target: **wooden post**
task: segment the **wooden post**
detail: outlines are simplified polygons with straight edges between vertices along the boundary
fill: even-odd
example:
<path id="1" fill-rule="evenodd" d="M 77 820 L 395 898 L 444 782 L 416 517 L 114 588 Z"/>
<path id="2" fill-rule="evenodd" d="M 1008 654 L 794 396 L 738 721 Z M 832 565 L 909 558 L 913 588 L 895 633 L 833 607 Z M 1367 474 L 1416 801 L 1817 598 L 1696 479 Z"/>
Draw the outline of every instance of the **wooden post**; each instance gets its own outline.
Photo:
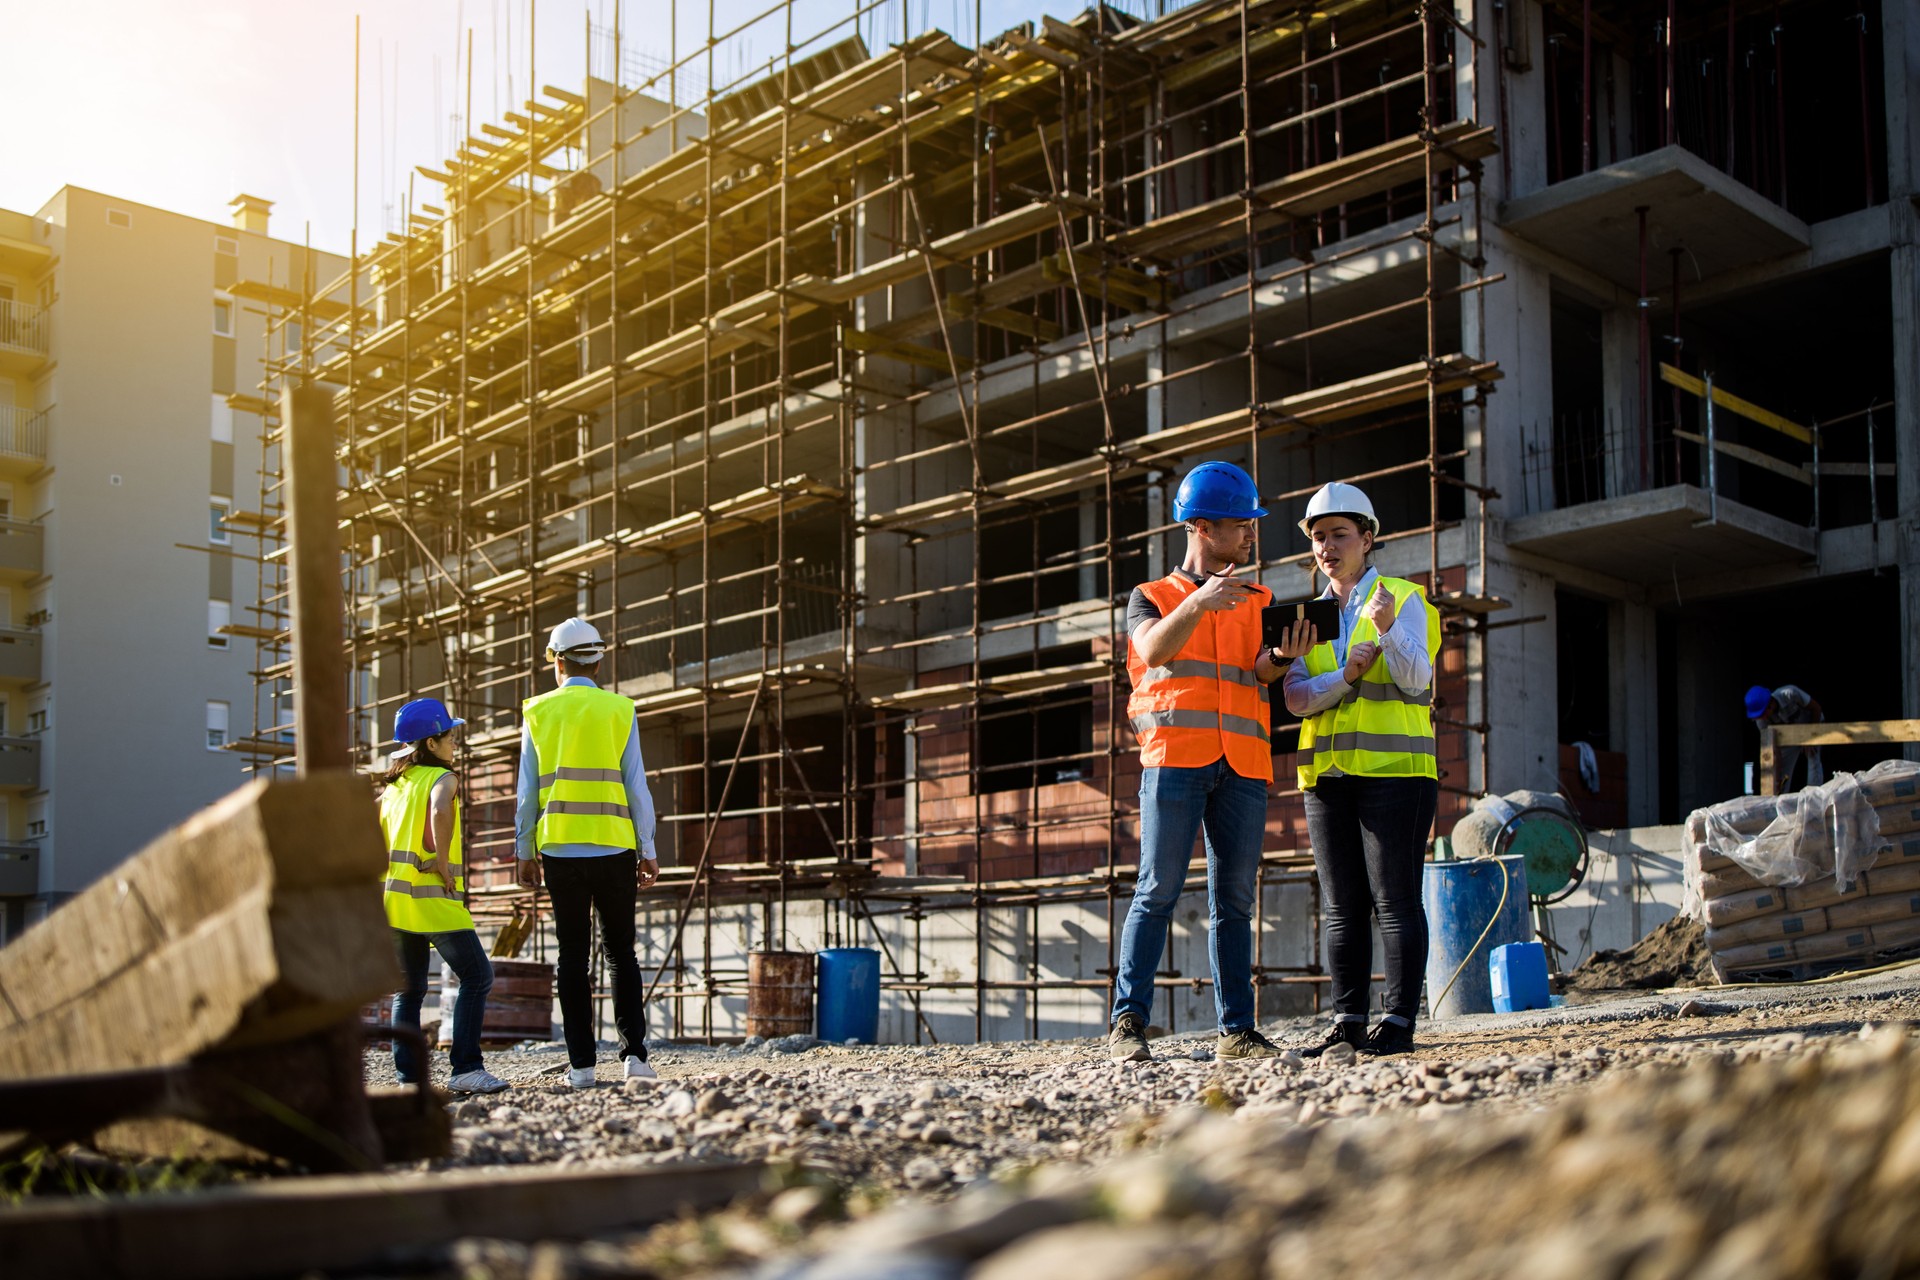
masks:
<path id="1" fill-rule="evenodd" d="M 337 520 L 337 483 L 331 394 L 319 387 L 308 385 L 284 389 L 281 407 L 291 582 L 291 610 L 296 758 L 299 775 L 350 767 L 349 717 L 343 641 L 343 600 Z"/>
<path id="2" fill-rule="evenodd" d="M 1776 794 L 1775 776 L 1776 746 L 1773 726 L 1769 724 L 1762 724 L 1759 729 L 1760 737 L 1760 749 L 1758 765 L 1759 777 L 1757 783 L 1760 795 L 1771 796 Z"/>

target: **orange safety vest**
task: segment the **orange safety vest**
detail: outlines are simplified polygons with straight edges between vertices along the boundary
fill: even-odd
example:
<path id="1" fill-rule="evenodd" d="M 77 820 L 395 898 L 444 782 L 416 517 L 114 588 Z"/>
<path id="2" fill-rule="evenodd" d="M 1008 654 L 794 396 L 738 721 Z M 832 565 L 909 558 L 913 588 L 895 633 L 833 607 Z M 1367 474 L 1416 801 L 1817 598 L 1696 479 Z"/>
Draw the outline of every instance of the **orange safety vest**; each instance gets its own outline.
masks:
<path id="1" fill-rule="evenodd" d="M 1267 589 L 1254 584 L 1256 595 L 1234 609 L 1206 613 L 1183 647 L 1167 665 L 1149 668 L 1128 640 L 1128 669 L 1133 688 L 1128 704 L 1129 720 L 1140 742 L 1142 767 L 1203 767 L 1225 757 L 1230 768 L 1245 778 L 1273 781 L 1268 688 L 1257 680 L 1253 668 L 1262 647 L 1261 610 L 1273 598 Z M 1199 587 L 1179 572 L 1140 587 L 1166 617 Z"/>

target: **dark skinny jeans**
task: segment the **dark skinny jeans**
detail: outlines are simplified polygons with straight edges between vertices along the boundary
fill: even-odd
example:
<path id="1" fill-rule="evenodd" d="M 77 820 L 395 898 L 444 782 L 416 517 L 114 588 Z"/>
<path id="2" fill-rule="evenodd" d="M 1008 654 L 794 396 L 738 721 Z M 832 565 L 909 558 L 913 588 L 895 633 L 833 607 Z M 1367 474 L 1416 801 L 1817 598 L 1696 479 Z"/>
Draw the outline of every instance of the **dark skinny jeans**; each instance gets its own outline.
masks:
<path id="1" fill-rule="evenodd" d="M 442 997 L 441 1019 L 450 1025 L 449 1065 L 453 1076 L 483 1068 L 480 1044 L 485 1009 L 494 978 L 489 957 L 473 928 L 429 934 L 392 930 L 405 985 L 393 998 L 393 1025 L 419 1029 L 422 1003 L 428 988 L 430 949 L 438 952 L 459 979 L 458 996 L 449 1012 L 446 992 Z M 402 1083 L 418 1083 L 422 1069 L 411 1042 L 396 1037 L 392 1043 L 396 1074 Z"/>
<path id="2" fill-rule="evenodd" d="M 644 982 L 636 955 L 637 854 L 632 850 L 602 856 L 564 857 L 542 856 L 542 874 L 551 902 L 557 946 L 556 989 L 571 1067 L 588 1069 L 595 1064 L 597 1042 L 589 961 L 592 919 L 598 915 L 603 951 L 611 971 L 613 1014 L 620 1056 L 645 1060 Z"/>
<path id="3" fill-rule="evenodd" d="M 1336 1017 L 1365 1020 L 1368 1010 L 1372 951 L 1370 927 L 1376 916 L 1385 952 L 1385 1012 L 1413 1022 L 1419 1007 L 1429 942 L 1421 895 L 1425 843 L 1436 815 L 1438 786 L 1432 778 L 1339 776 L 1321 778 L 1306 794 L 1305 810 L 1322 896 L 1326 956 Z"/>

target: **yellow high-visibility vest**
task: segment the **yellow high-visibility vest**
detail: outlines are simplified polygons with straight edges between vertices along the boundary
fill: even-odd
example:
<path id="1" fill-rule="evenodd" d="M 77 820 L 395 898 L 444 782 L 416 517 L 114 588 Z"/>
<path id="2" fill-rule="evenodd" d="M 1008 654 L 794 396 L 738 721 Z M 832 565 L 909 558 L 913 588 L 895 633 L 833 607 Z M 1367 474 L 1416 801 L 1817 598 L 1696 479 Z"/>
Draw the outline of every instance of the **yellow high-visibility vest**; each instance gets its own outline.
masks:
<path id="1" fill-rule="evenodd" d="M 413 765 L 387 786 L 380 799 L 380 820 L 386 838 L 389 860 L 385 883 L 384 904 L 391 927 L 410 933 L 444 933 L 475 927 L 465 901 L 465 886 L 458 797 L 454 802 L 454 817 L 450 847 L 437 855 L 454 874 L 454 889 L 449 891 L 439 874 L 439 861 L 431 861 L 422 869 L 433 786 L 449 772 L 439 767 Z"/>
<path id="2" fill-rule="evenodd" d="M 524 702 L 523 712 L 537 758 L 541 813 L 535 832 L 536 850 L 556 844 L 589 844 L 624 850 L 638 847 L 622 771 L 622 756 L 634 729 L 634 703 L 617 693 L 584 685 L 565 685 Z"/>
<path id="3" fill-rule="evenodd" d="M 1394 683 L 1383 656 L 1368 668 L 1340 703 L 1313 716 L 1302 723 L 1297 769 L 1298 786 L 1303 790 L 1312 788 L 1330 766 L 1349 776 L 1437 778 L 1436 748 L 1431 718 L 1432 685 L 1417 695 L 1408 695 Z M 1393 594 L 1397 609 L 1423 607 L 1427 614 L 1427 644 L 1430 662 L 1437 657 L 1442 637 L 1438 614 L 1418 584 L 1382 575 L 1377 580 Z M 1322 642 L 1306 654 L 1307 672 L 1319 676 L 1340 668 L 1331 642 Z M 1371 621 L 1361 615 L 1348 642 L 1350 646 L 1380 638 Z"/>

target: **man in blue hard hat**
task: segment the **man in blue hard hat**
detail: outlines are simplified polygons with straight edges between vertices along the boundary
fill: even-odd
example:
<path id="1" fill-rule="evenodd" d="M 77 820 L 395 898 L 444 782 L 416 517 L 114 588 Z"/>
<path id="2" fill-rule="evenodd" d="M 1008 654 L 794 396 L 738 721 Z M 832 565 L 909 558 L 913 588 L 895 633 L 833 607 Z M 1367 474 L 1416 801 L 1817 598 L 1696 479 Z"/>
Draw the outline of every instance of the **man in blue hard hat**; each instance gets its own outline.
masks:
<path id="1" fill-rule="evenodd" d="M 1209 950 L 1218 1025 L 1217 1055 L 1222 1058 L 1265 1058 L 1282 1051 L 1254 1028 L 1251 917 L 1272 772 L 1268 690 L 1292 659 L 1309 649 L 1313 628 L 1300 622 L 1284 647 L 1270 652 L 1262 642 L 1261 610 L 1272 598 L 1266 587 L 1236 579 L 1234 570 L 1254 559 L 1256 521 L 1265 514 L 1252 477 L 1230 462 L 1206 462 L 1189 471 L 1179 486 L 1172 513 L 1186 528 L 1186 552 L 1179 569 L 1133 590 L 1128 609 L 1129 720 L 1141 746 L 1139 874 L 1122 935 L 1108 1046 L 1114 1061 L 1150 1061 L 1146 1034 L 1171 913 L 1183 889 L 1197 836 L 1205 834 L 1210 919 Z"/>
<path id="2" fill-rule="evenodd" d="M 1824 723 L 1824 713 L 1819 703 L 1797 685 L 1788 684 L 1772 690 L 1758 685 L 1749 688 L 1745 696 L 1745 714 L 1758 727 L 1763 725 Z M 1824 782 L 1824 770 L 1819 747 L 1801 747 L 1796 745 L 1777 748 L 1775 752 L 1774 794 L 1785 794 L 1789 789 L 1795 769 L 1803 753 L 1807 763 L 1804 786 L 1816 786 Z"/>

